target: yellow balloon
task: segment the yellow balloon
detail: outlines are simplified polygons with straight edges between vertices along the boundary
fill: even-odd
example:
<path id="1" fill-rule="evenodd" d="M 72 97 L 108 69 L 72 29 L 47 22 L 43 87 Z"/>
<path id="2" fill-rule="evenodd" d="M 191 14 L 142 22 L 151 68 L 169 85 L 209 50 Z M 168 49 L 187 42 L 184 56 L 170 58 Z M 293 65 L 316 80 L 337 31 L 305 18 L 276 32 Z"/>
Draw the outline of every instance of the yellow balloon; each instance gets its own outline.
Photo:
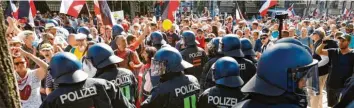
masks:
<path id="1" fill-rule="evenodd" d="M 171 29 L 172 25 L 172 22 L 168 19 L 166 19 L 164 20 L 162 25 L 164 30 L 168 30 Z"/>

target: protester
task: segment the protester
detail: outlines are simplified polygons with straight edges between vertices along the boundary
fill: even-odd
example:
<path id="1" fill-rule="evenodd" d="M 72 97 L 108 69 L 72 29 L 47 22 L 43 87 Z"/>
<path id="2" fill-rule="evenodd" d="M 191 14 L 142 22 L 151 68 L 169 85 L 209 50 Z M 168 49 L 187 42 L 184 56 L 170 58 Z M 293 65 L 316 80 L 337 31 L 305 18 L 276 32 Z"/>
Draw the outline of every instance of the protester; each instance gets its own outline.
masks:
<path id="1" fill-rule="evenodd" d="M 41 99 L 40 90 L 41 84 L 41 80 L 45 78 L 47 73 L 48 68 L 48 64 L 47 64 L 34 55 L 18 47 L 12 47 L 12 51 L 13 50 L 19 53 L 20 54 L 13 55 L 14 57 L 13 58 L 14 66 L 16 73 L 15 75 L 19 89 L 21 102 L 21 106 L 27 108 L 38 108 L 41 104 L 42 103 Z M 25 58 L 29 58 L 35 62 L 35 64 L 39 65 L 39 68 L 33 69 L 28 68 L 28 66 Z"/>
<path id="2" fill-rule="evenodd" d="M 298 40 L 303 44 L 307 46 L 311 49 L 314 49 L 313 44 L 314 44 L 312 40 L 311 41 L 311 37 L 308 36 L 308 33 L 306 28 L 302 28 L 301 31 L 301 37 L 298 37 Z"/>
<path id="3" fill-rule="evenodd" d="M 328 76 L 327 84 L 326 89 L 328 93 L 327 95 L 328 101 L 328 105 L 329 107 L 333 107 L 338 101 L 341 90 L 344 88 L 344 84 L 347 79 L 353 74 L 354 68 L 354 57 L 353 55 L 354 53 L 349 47 L 349 43 L 351 42 L 351 36 L 347 35 L 343 35 L 339 37 L 337 37 L 339 44 L 339 48 L 324 50 L 324 46 L 328 43 L 325 42 L 331 38 L 326 36 L 323 40 L 321 45 L 316 49 L 316 53 L 320 55 L 323 55 L 328 56 L 331 61 L 332 68 Z"/>

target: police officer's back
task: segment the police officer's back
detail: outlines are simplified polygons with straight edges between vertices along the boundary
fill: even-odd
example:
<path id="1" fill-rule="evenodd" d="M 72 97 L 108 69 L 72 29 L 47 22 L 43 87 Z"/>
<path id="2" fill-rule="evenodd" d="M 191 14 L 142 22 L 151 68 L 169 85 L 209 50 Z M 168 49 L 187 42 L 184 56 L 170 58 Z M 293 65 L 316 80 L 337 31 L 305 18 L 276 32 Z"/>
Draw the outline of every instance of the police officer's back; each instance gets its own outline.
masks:
<path id="1" fill-rule="evenodd" d="M 129 101 L 130 102 L 134 104 L 135 103 L 137 88 L 137 81 L 134 75 L 130 70 L 123 68 L 118 68 L 117 62 L 118 63 L 124 60 L 115 55 L 112 49 L 107 45 L 103 43 L 99 43 L 90 47 L 88 50 L 87 57 L 89 61 L 90 59 L 92 64 L 97 70 L 96 75 L 93 76 L 96 78 L 100 78 L 105 79 L 114 83 L 115 87 L 119 88 L 121 89 L 123 94 Z"/>
<path id="2" fill-rule="evenodd" d="M 210 70 L 212 66 L 219 58 L 223 57 L 223 56 L 219 51 L 218 53 L 219 46 L 219 42 L 221 38 L 219 37 L 215 37 L 217 38 L 213 38 L 207 45 L 208 51 L 208 55 L 210 59 L 206 62 L 203 68 L 203 70 L 202 74 L 200 78 L 201 92 L 202 92 L 206 89 L 214 86 L 215 84 L 215 82 L 213 80 L 213 74 L 214 74 L 212 70 Z"/>
<path id="3" fill-rule="evenodd" d="M 142 104 L 141 108 L 196 108 L 196 104 L 200 87 L 198 80 L 194 76 L 190 75 L 184 75 L 182 71 L 187 68 L 193 67 L 191 64 L 183 60 L 178 50 L 172 47 L 165 47 L 157 51 L 152 62 L 151 66 L 150 77 L 160 76 L 160 83 L 152 89 L 151 94 Z"/>
<path id="4" fill-rule="evenodd" d="M 248 82 L 251 78 L 256 72 L 257 69 L 256 68 L 255 64 L 251 61 L 247 59 L 244 58 L 244 55 L 241 49 L 241 44 L 240 40 L 237 36 L 232 34 L 228 34 L 222 38 L 220 42 L 221 46 L 219 46 L 220 51 L 226 56 L 228 56 L 232 57 L 239 63 L 240 67 L 240 75 L 244 82 Z"/>
<path id="5" fill-rule="evenodd" d="M 241 48 L 245 58 L 252 61 L 253 64 L 257 64 L 257 60 L 255 58 L 256 54 L 254 50 L 253 46 L 251 42 L 248 38 L 242 38 L 241 40 L 240 38 L 241 44 Z"/>
<path id="6" fill-rule="evenodd" d="M 214 65 L 214 70 L 215 72 L 214 77 L 216 81 L 216 86 L 210 88 L 204 91 L 200 96 L 198 102 L 198 108 L 219 108 L 217 107 L 230 108 L 236 106 L 237 102 L 239 102 L 245 96 L 241 91 L 241 87 L 244 83 L 239 75 L 240 75 L 239 65 L 238 64 L 236 60 L 230 57 L 223 57 L 216 61 Z"/>
<path id="7" fill-rule="evenodd" d="M 201 48 L 197 46 L 198 43 L 195 38 L 195 34 L 191 31 L 186 31 L 182 33 L 182 40 L 185 46 L 185 49 L 181 51 L 182 58 L 186 61 L 194 65 L 192 66 L 194 67 L 185 70 L 185 74 L 194 75 L 199 80 L 203 71 L 203 67 L 205 63 L 206 63 L 208 58 L 207 57 L 205 51 Z"/>
<path id="8" fill-rule="evenodd" d="M 122 95 L 119 91 L 119 89 L 114 88 L 113 84 L 105 80 L 101 79 L 87 78 L 89 76 L 85 72 L 81 71 L 82 65 L 73 54 L 66 52 L 54 55 L 51 60 L 50 65 L 50 73 L 55 80 L 59 85 L 57 89 L 55 89 L 52 93 L 48 95 L 44 102 L 42 103 L 41 108 L 93 108 L 91 107 L 98 108 L 113 108 L 111 101 L 117 102 L 115 103 L 121 107 L 129 107 L 129 103 Z"/>
<path id="9" fill-rule="evenodd" d="M 312 89 L 310 93 L 314 93 L 318 92 L 318 87 L 317 60 L 312 59 L 311 54 L 302 46 L 291 43 L 278 43 L 273 46 L 265 51 L 262 55 L 258 63 L 258 70 L 256 75 L 252 77 L 252 79 L 243 86 L 241 91 L 249 94 L 245 101 L 238 103 L 236 108 L 307 108 L 306 94 L 303 89 L 306 88 Z M 311 82 L 313 83 L 307 83 L 306 81 Z"/>

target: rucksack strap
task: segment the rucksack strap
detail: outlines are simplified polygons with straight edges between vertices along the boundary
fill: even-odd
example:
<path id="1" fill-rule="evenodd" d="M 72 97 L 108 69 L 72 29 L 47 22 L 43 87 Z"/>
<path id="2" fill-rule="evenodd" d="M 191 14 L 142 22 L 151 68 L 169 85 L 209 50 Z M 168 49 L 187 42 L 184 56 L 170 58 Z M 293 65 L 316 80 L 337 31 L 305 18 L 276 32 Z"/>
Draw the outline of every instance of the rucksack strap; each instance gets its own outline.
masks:
<path id="1" fill-rule="evenodd" d="M 70 51 L 73 55 L 74 53 L 76 48 L 72 48 Z"/>

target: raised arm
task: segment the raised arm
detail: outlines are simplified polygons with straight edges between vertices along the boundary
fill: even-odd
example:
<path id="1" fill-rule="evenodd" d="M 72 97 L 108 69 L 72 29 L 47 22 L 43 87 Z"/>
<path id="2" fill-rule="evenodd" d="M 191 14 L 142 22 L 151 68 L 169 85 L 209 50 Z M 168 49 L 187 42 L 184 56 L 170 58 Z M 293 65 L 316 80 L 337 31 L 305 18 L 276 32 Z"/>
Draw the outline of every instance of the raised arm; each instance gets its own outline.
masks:
<path id="1" fill-rule="evenodd" d="M 48 65 L 48 64 L 39 58 L 32 54 L 27 52 L 22 49 L 18 47 L 14 48 L 18 50 L 19 50 L 21 54 L 22 55 L 29 58 L 36 63 L 39 67 L 37 70 L 36 75 L 39 79 L 40 80 L 42 80 L 47 75 Z"/>

